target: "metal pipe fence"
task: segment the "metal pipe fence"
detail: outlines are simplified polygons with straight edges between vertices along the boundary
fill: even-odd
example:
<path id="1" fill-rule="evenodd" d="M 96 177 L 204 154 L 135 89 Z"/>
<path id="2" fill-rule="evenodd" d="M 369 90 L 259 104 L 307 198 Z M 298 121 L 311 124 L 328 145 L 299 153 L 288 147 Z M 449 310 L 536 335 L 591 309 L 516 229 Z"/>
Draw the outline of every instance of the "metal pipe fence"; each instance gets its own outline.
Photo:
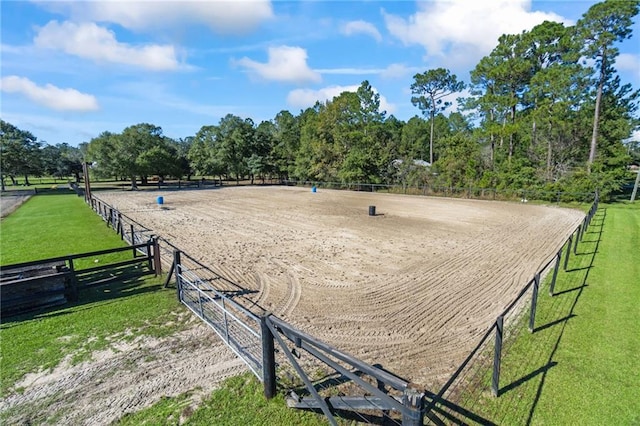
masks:
<path id="1" fill-rule="evenodd" d="M 223 341 L 229 347 L 242 359 L 259 380 L 263 382 L 262 353 L 262 339 L 260 318 L 247 310 L 217 290 L 208 282 L 204 280 L 194 271 L 182 264 L 179 250 L 175 255 L 175 265 L 174 269 L 178 299 L 184 304 L 197 316 L 213 329 Z"/>

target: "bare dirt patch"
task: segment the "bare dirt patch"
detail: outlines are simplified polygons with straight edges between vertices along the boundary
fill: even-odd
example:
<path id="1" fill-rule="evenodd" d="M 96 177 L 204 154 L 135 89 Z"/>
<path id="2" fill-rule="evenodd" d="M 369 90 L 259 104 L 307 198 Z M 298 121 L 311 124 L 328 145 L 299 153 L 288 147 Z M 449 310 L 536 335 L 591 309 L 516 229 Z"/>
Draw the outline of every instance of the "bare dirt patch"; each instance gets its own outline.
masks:
<path id="1" fill-rule="evenodd" d="M 194 318 L 194 324 L 192 328 L 164 339 L 139 338 L 130 343 L 116 342 L 108 349 L 93 354 L 93 359 L 74 366 L 65 361 L 52 371 L 28 374 L 16 387 L 23 388 L 23 392 L 13 393 L 0 402 L 0 408 L 7 424 L 108 425 L 127 413 L 138 411 L 158 401 L 162 396 L 171 397 L 193 390 L 192 403 L 196 405 L 201 397 L 207 395 L 225 379 L 245 370 L 244 364 L 211 331 L 208 327 Z"/>
<path id="2" fill-rule="evenodd" d="M 217 190 L 170 192 L 102 193 L 100 197 L 231 280 L 256 292 L 250 297 L 255 309 L 268 310 L 314 336 L 371 363 L 377 363 L 403 377 L 433 389 L 442 384 L 475 345 L 482 334 L 539 268 L 554 255 L 584 216 L 581 212 L 560 208 L 511 203 L 324 190 L 313 193 L 307 188 L 281 187 L 232 187 Z M 155 204 L 157 195 L 163 195 L 165 204 L 162 209 Z M 378 216 L 368 216 L 369 205 L 376 205 Z"/>

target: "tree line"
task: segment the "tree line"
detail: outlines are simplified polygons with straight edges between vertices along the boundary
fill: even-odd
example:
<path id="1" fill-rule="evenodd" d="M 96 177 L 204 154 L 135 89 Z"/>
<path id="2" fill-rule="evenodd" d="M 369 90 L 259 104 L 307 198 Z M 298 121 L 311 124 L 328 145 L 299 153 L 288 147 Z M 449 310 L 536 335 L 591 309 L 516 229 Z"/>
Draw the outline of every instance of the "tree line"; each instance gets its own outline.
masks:
<path id="1" fill-rule="evenodd" d="M 92 162 L 97 175 L 131 179 L 132 187 L 152 176 L 169 177 L 213 176 L 222 179 L 281 179 L 463 188 L 532 189 L 569 192 L 614 191 L 625 181 L 627 165 L 640 161 L 640 146 L 629 138 L 640 122 L 636 115 L 640 93 L 622 82 L 616 70 L 617 43 L 631 37 L 632 20 L 638 13 L 640 1 L 607 0 L 592 6 L 573 27 L 547 21 L 526 32 L 501 35 L 495 48 L 473 68 L 468 87 L 446 68 L 429 69 L 414 76 L 411 101 L 421 113 L 404 122 L 380 109 L 380 97 L 365 79 L 355 92 L 345 92 L 325 102 L 319 102 L 295 115 L 284 109 L 272 119 L 258 123 L 229 113 L 216 124 L 205 125 L 194 135 L 176 140 L 164 136 L 161 127 L 146 123 L 129 126 L 120 133 L 105 132 L 76 149 L 65 144 L 40 146 L 32 135 L 2 121 L 2 174 L 14 179 L 15 175 L 35 174 L 39 171 L 73 174 L 82 160 Z M 458 99 L 459 111 L 445 114 L 452 104 L 448 99 L 467 88 L 469 95 Z"/>

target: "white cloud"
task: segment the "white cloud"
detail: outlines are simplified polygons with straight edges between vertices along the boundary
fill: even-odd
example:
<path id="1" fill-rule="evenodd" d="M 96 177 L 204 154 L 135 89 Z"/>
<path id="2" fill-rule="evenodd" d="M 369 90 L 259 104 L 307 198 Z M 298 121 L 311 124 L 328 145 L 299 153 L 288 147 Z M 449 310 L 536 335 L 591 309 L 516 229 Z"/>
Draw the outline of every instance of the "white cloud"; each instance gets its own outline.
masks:
<path id="1" fill-rule="evenodd" d="M 429 56 L 446 56 L 451 63 L 475 64 L 478 59 L 487 54 L 496 46 L 499 37 L 503 34 L 514 34 L 530 29 L 546 20 L 563 22 L 569 24 L 570 22 L 557 14 L 531 10 L 531 0 L 484 0 L 480 1 L 458 0 L 445 1 L 418 2 L 416 13 L 406 18 L 382 12 L 389 32 L 406 45 L 416 44 L 423 46 Z"/>
<path id="2" fill-rule="evenodd" d="M 261 63 L 245 57 L 234 62 L 250 71 L 253 75 L 266 80 L 297 83 L 314 82 L 321 82 L 321 75 L 317 72 L 311 69 L 307 64 L 307 53 L 305 49 L 299 47 L 283 46 L 268 48 L 268 59 L 267 63 Z"/>
<path id="3" fill-rule="evenodd" d="M 27 78 L 16 76 L 7 76 L 0 79 L 0 90 L 7 93 L 21 93 L 34 102 L 38 104 L 55 110 L 64 111 L 93 111 L 100 108 L 96 99 L 93 95 L 85 94 L 71 88 L 62 89 L 50 84 L 43 86 L 39 86 Z"/>
<path id="4" fill-rule="evenodd" d="M 113 32 L 94 23 L 84 23 L 78 24 L 67 21 L 60 23 L 56 21 L 51 21 L 41 28 L 33 41 L 36 47 L 61 50 L 65 53 L 100 62 L 109 62 L 130 65 L 156 71 L 173 70 L 183 67 L 176 58 L 175 48 L 171 45 L 153 45 L 135 46 L 118 42 Z"/>
<path id="5" fill-rule="evenodd" d="M 356 92 L 360 85 L 353 85 L 345 86 L 333 85 L 316 90 L 310 89 L 297 89 L 290 91 L 287 97 L 287 102 L 290 106 L 298 108 L 305 108 L 313 106 L 318 101 L 323 102 L 330 100 L 344 92 Z M 394 113 L 396 109 L 395 105 L 388 102 L 384 96 L 380 95 L 380 110 L 385 111 L 390 114 Z M 376 89 L 372 87 L 373 92 L 379 93 Z"/>
<path id="6" fill-rule="evenodd" d="M 263 21 L 270 19 L 274 16 L 270 0 L 238 0 L 228 1 L 210 0 L 188 1 L 169 1 L 147 0 L 125 1 L 110 0 L 112 1 L 44 1 L 39 4 L 51 10 L 69 15 L 76 21 L 90 21 L 114 23 L 131 30 L 149 30 L 169 28 L 179 28 L 191 24 L 203 24 L 220 33 L 232 34 L 245 33 L 254 29 Z"/>
<path id="7" fill-rule="evenodd" d="M 640 78 L 640 54 L 635 54 L 621 53 L 616 59 L 616 69 L 623 71 L 629 71 L 635 75 L 633 77 Z"/>
<path id="8" fill-rule="evenodd" d="M 356 34 L 364 34 L 370 36 L 379 42 L 382 41 L 382 36 L 375 26 L 371 23 L 361 20 L 351 21 L 343 25 L 341 29 L 341 32 L 346 35 L 349 36 Z"/>
<path id="9" fill-rule="evenodd" d="M 392 79 L 397 78 L 401 78 L 413 74 L 420 72 L 424 68 L 416 67 L 409 67 L 403 64 L 395 63 L 391 64 L 381 71 L 380 76 L 384 78 Z"/>

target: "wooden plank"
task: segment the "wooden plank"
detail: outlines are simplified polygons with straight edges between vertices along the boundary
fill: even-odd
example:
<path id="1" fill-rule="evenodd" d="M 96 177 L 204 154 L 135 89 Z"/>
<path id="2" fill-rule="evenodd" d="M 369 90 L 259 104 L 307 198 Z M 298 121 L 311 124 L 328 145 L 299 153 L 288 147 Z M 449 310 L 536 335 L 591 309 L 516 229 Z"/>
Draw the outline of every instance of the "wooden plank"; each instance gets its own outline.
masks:
<path id="1" fill-rule="evenodd" d="M 45 264 L 53 262 L 64 262 L 70 259 L 77 259 L 87 257 L 91 257 L 120 252 L 147 247 L 148 243 L 144 243 L 126 247 L 121 247 L 91 252 L 76 254 L 45 259 L 40 260 L 0 266 L 0 270 L 8 270 L 21 267 L 26 267 L 28 266 Z"/>
<path id="2" fill-rule="evenodd" d="M 16 277 L 20 275 L 24 277 L 48 274 L 59 272 L 66 266 L 66 262 L 59 261 L 55 262 L 45 262 L 34 265 L 11 267 L 12 266 L 0 268 L 0 280 L 10 279 L 14 276 Z"/>

